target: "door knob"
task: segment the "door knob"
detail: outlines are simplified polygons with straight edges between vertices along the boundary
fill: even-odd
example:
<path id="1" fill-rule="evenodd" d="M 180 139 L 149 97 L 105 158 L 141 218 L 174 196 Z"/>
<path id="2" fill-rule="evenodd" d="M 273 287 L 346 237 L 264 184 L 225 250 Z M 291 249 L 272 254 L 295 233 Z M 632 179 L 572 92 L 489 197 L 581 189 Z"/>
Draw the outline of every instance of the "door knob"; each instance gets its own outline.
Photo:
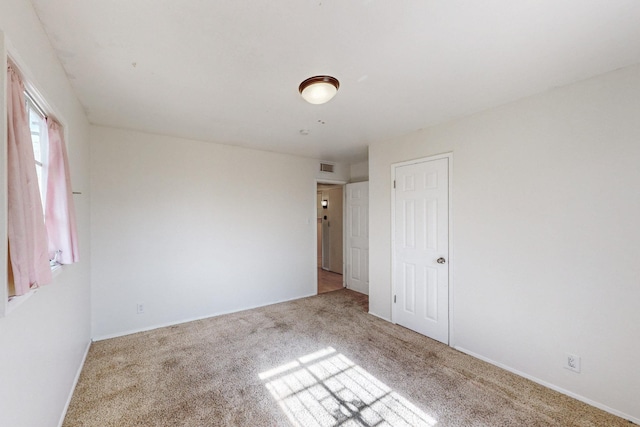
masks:
<path id="1" fill-rule="evenodd" d="M 446 262 L 445 258 L 441 257 L 437 259 L 436 262 L 440 264 L 444 264 Z"/>

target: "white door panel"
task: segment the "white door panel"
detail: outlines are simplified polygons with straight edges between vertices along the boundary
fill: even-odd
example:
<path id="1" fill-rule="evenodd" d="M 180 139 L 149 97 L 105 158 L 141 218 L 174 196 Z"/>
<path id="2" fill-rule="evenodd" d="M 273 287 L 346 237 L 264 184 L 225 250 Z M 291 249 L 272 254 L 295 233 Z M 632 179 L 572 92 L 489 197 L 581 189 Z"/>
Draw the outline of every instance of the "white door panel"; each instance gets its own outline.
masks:
<path id="1" fill-rule="evenodd" d="M 444 343 L 448 343 L 449 330 L 448 307 L 448 262 L 449 172 L 448 158 L 433 160 L 395 167 L 394 274 L 394 322 L 400 324 Z"/>
<path id="2" fill-rule="evenodd" d="M 368 229 L 368 182 L 346 184 L 347 221 L 346 238 L 347 251 L 346 282 L 348 288 L 368 295 L 369 286 L 368 267 L 369 252 L 368 247 L 369 242 Z"/>

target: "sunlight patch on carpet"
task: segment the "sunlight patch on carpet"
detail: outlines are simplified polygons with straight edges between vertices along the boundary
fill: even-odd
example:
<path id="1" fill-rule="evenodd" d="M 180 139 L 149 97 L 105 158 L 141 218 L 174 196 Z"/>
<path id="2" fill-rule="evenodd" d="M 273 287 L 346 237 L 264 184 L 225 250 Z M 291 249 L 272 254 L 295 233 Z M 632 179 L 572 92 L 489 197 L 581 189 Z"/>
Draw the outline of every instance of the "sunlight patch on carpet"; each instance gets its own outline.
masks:
<path id="1" fill-rule="evenodd" d="M 347 426 L 417 426 L 432 427 L 438 424 L 436 420 L 399 395 L 366 371 L 332 348 L 329 347 L 259 374 L 260 379 L 265 381 L 265 386 L 279 404 L 294 426 L 315 427 Z"/>

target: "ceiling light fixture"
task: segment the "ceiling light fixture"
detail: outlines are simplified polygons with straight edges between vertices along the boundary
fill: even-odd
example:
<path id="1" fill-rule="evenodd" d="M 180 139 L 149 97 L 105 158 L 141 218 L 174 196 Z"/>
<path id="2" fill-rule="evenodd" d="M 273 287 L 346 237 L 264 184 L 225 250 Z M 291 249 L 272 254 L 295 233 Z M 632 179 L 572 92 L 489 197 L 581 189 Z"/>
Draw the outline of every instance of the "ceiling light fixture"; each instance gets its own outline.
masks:
<path id="1" fill-rule="evenodd" d="M 312 104 L 322 104 L 327 102 L 335 96 L 339 87 L 339 82 L 336 78 L 329 76 L 315 76 L 307 79 L 302 82 L 299 87 L 299 91 L 304 100 Z"/>

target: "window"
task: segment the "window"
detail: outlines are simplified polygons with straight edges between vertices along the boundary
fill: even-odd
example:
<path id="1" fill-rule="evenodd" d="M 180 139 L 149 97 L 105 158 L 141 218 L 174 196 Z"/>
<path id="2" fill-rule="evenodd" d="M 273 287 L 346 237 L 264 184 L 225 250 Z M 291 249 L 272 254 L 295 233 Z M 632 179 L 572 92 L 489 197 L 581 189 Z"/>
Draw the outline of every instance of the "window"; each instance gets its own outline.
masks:
<path id="1" fill-rule="evenodd" d="M 63 128 L 58 121 L 46 115 L 39 97 L 34 97 L 13 64 L 10 60 L 7 69 L 7 117 L 10 130 L 7 134 L 7 173 L 6 177 L 8 201 L 7 212 L 8 257 L 6 289 L 0 289 L 0 293 L 8 303 L 0 304 L 0 317 L 4 315 L 21 303 L 40 286 L 52 283 L 52 270 L 59 265 L 78 262 L 76 221 Z M 35 208 L 39 202 L 43 207 Z"/>

